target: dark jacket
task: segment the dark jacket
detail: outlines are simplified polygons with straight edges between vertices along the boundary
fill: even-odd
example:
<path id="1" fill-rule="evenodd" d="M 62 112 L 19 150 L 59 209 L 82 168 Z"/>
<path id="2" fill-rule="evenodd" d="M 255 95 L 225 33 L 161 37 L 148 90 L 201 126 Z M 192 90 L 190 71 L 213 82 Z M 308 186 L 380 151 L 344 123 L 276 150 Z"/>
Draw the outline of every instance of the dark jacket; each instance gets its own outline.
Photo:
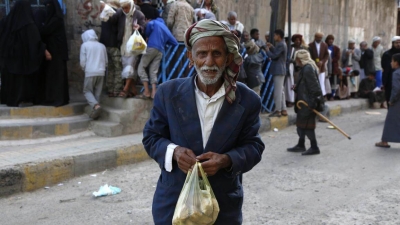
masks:
<path id="1" fill-rule="evenodd" d="M 101 27 L 101 33 L 99 42 L 103 44 L 107 47 L 112 47 L 119 48 L 118 39 L 118 20 L 119 16 L 116 12 L 107 22 L 102 22 Z M 114 10 L 118 11 L 118 10 L 114 8 Z"/>
<path id="2" fill-rule="evenodd" d="M 315 62 L 317 58 L 318 58 L 321 63 L 321 65 L 319 68 L 319 73 L 323 73 L 326 72 L 326 68 L 325 65 L 329 58 L 329 53 L 327 44 L 321 41 L 320 46 L 320 52 L 318 56 L 318 51 L 314 40 L 313 42 L 309 44 L 310 53 L 311 57 Z"/>
<path id="3" fill-rule="evenodd" d="M 374 52 L 370 49 L 366 49 L 362 54 L 360 62 L 360 68 L 363 69 L 364 69 L 365 76 L 367 76 L 371 73 L 375 74 L 374 56 Z"/>
<path id="4" fill-rule="evenodd" d="M 270 48 L 270 51 L 265 52 L 272 61 L 271 64 L 269 71 L 271 75 L 286 75 L 286 70 L 287 50 L 287 46 L 284 39 L 280 42 L 276 43 L 275 47 Z"/>
<path id="5" fill-rule="evenodd" d="M 262 68 L 264 60 L 263 56 L 259 53 L 256 54 L 247 56 L 244 62 L 244 69 L 246 73 L 247 78 L 246 81 L 247 86 L 252 89 L 262 84 L 265 80 L 262 73 Z"/>
<path id="6" fill-rule="evenodd" d="M 145 126 L 143 133 L 143 143 L 147 152 L 159 165 L 161 173 L 154 196 L 152 210 L 155 225 L 170 225 L 178 198 L 185 181 L 186 174 L 179 169 L 176 161 L 173 161 L 173 168 L 171 172 L 165 171 L 165 157 L 167 146 L 172 143 L 190 149 L 197 155 L 212 151 L 217 153 L 229 155 L 232 160 L 232 171 L 221 170 L 209 178 L 211 186 L 221 209 L 215 224 L 223 224 L 238 225 L 242 223 L 243 190 L 240 175 L 249 171 L 260 162 L 264 149 L 264 145 L 258 133 L 260 126 L 260 116 L 261 104 L 259 96 L 243 84 L 237 82 L 236 99 L 231 105 L 225 100 L 213 127 L 210 137 L 204 149 L 203 147 L 202 132 L 196 104 L 194 80 L 196 76 L 188 78 L 175 79 L 162 84 L 157 91 L 149 120 Z"/>
<path id="7" fill-rule="evenodd" d="M 368 78 L 364 78 L 360 83 L 358 93 L 359 97 L 363 97 L 367 96 L 368 93 L 373 91 L 375 89 L 376 85 L 376 80 L 371 80 Z"/>
<path id="8" fill-rule="evenodd" d="M 383 71 L 382 75 L 382 79 L 383 85 L 385 89 L 385 97 L 387 102 L 391 101 L 390 100 L 392 87 L 392 76 L 393 70 L 391 66 L 391 64 L 392 56 L 397 53 L 400 53 L 400 50 L 395 49 L 397 48 L 392 47 L 392 48 L 384 53 L 382 57 L 381 63 Z"/>
<path id="9" fill-rule="evenodd" d="M 118 17 L 118 36 L 117 36 L 118 44 L 119 48 L 122 44 L 125 30 L 125 25 L 126 17 L 122 10 L 123 9 L 118 9 L 118 10 L 116 13 Z M 137 20 L 137 24 L 140 25 L 139 33 L 143 34 L 145 27 L 146 23 L 144 14 L 140 11 L 136 9 L 132 16 L 132 20 L 134 21 Z"/>
<path id="10" fill-rule="evenodd" d="M 311 108 L 315 109 L 316 107 L 318 97 L 322 96 L 322 91 L 318 79 L 318 74 L 311 65 L 307 64 L 301 70 L 299 74 L 299 80 L 297 84 L 295 90 L 297 94 L 296 99 L 295 110 L 297 114 L 296 124 L 298 128 L 307 129 L 315 129 L 316 125 L 316 114 L 311 110 L 302 104 L 300 110 L 297 106 L 297 102 L 301 100 L 305 101 Z"/>
<path id="11" fill-rule="evenodd" d="M 340 62 L 341 52 L 339 47 L 335 45 L 333 45 L 333 57 L 331 57 L 332 65 L 332 74 L 337 75 L 341 72 L 338 71 L 341 69 L 339 63 Z"/>

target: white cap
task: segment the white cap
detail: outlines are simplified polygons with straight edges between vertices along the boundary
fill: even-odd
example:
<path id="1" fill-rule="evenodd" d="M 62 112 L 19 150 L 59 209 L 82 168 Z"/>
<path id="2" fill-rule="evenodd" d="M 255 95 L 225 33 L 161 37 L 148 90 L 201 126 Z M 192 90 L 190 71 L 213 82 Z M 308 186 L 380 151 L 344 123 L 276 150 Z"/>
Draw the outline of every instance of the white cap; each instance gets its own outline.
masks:
<path id="1" fill-rule="evenodd" d="M 374 38 L 373 36 L 372 42 L 381 41 L 381 37 L 377 36 L 375 36 Z"/>
<path id="2" fill-rule="evenodd" d="M 392 42 L 394 42 L 400 40 L 400 36 L 395 36 L 392 38 Z"/>
<path id="3" fill-rule="evenodd" d="M 355 40 L 354 39 L 350 39 L 348 42 L 348 44 L 355 44 Z"/>
<path id="4" fill-rule="evenodd" d="M 270 35 L 270 31 L 268 31 L 264 34 L 267 35 L 269 36 Z"/>
<path id="5" fill-rule="evenodd" d="M 120 4 L 129 3 L 133 2 L 131 1 L 133 0 L 119 0 Z"/>

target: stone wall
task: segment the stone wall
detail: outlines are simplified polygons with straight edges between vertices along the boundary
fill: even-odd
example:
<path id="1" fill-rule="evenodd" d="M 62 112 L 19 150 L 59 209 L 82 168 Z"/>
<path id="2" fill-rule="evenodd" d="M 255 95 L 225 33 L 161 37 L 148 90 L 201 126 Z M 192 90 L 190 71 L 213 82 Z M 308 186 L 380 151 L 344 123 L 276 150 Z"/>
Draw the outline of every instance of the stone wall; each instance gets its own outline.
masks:
<path id="1" fill-rule="evenodd" d="M 348 39 L 355 39 L 357 43 L 365 40 L 370 44 L 374 36 L 382 36 L 382 43 L 385 48 L 389 47 L 391 37 L 396 34 L 397 12 L 397 6 L 395 1 L 389 0 L 293 0 L 293 7 L 292 34 L 297 33 L 304 34 L 306 40 L 312 42 L 314 33 L 318 31 L 322 31 L 326 34 L 332 34 L 336 37 L 335 41 L 340 47 L 344 48 L 347 44 Z"/>
<path id="2" fill-rule="evenodd" d="M 372 37 L 378 35 L 382 37 L 382 43 L 385 48 L 390 47 L 390 40 L 392 36 L 396 34 L 397 14 L 397 9 L 396 1 L 390 0 L 292 0 L 292 34 L 297 33 L 303 34 L 307 42 L 312 41 L 314 32 L 321 31 L 327 34 L 333 34 L 336 38 L 335 42 L 342 48 L 346 46 L 347 40 L 351 38 L 355 39 L 358 43 L 365 40 L 371 43 Z M 82 98 L 82 89 L 84 74 L 79 65 L 79 50 L 82 42 L 80 36 L 83 30 L 94 29 L 100 34 L 100 22 L 98 18 L 99 10 L 99 0 L 64 0 L 67 6 L 66 25 L 70 54 L 70 61 L 68 62 L 69 78 L 72 99 Z M 265 32 L 269 29 L 271 10 L 270 5 L 270 0 L 215 0 L 220 10 L 220 20 L 226 20 L 229 11 L 236 11 L 238 15 L 238 19 L 245 25 L 245 29 L 249 30 L 253 28 L 259 28 L 262 39 Z"/>

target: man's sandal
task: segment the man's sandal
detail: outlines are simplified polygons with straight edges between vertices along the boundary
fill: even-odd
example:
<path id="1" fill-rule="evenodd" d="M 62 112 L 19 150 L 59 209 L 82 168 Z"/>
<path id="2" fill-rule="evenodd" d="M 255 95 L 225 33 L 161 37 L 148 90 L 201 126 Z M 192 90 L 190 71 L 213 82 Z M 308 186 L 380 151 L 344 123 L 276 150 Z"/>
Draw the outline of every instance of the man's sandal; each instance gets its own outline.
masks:
<path id="1" fill-rule="evenodd" d="M 379 143 L 375 143 L 376 148 L 377 147 L 386 148 L 390 148 L 391 146 L 387 144 L 385 144 L 382 142 L 377 142 Z"/>

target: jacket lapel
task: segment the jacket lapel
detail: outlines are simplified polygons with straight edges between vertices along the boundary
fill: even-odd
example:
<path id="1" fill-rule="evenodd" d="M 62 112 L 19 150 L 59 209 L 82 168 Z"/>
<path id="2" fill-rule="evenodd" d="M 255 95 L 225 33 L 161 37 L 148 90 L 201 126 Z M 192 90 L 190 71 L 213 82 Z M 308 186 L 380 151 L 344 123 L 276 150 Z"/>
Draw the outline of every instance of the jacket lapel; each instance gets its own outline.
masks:
<path id="1" fill-rule="evenodd" d="M 311 54 L 315 56 L 315 58 L 319 58 L 319 57 L 316 46 L 315 42 L 312 42 L 310 46 L 311 49 L 313 53 Z"/>
<path id="2" fill-rule="evenodd" d="M 208 141 L 205 148 L 204 152 L 219 152 L 234 131 L 238 124 L 244 112 L 244 107 L 239 104 L 241 100 L 241 96 L 239 91 L 237 89 L 236 94 L 236 99 L 231 105 L 225 100 L 215 122 Z"/>
<path id="3" fill-rule="evenodd" d="M 193 77 L 184 81 L 179 87 L 176 95 L 172 98 L 172 102 L 174 110 L 177 115 L 177 119 L 179 123 L 182 134 L 185 138 L 187 142 L 188 146 L 181 146 L 193 150 L 196 155 L 202 154 L 203 150 L 203 144 L 201 127 L 196 103 L 195 95 L 194 90 L 195 92 L 194 80 L 196 76 Z"/>

